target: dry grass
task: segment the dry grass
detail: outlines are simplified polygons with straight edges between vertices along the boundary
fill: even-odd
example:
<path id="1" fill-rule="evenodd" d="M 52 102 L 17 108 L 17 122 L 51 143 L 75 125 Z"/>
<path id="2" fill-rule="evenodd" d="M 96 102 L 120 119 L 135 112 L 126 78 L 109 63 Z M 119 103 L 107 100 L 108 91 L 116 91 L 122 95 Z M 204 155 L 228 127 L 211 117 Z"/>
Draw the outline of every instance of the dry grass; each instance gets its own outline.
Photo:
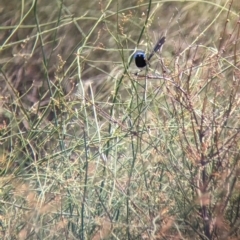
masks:
<path id="1" fill-rule="evenodd" d="M 119 2 L 110 1 L 86 2 L 69 0 L 65 2 L 40 0 L 36 2 L 30 1 L 4 2 L 0 3 L 1 22 L 0 33 L 1 54 L 0 65 L 0 197 L 0 234 L 2 239 L 190 239 L 239 239 L 240 210 L 240 164 L 239 159 L 240 135 L 240 108 L 239 91 L 240 79 L 239 38 L 240 32 L 239 1 L 203 1 L 153 2 L 149 1 Z M 150 68 L 143 70 L 137 75 L 131 56 L 136 46 L 149 52 L 159 36 L 164 34 L 167 38 L 160 59 L 159 55 L 153 57 Z"/>

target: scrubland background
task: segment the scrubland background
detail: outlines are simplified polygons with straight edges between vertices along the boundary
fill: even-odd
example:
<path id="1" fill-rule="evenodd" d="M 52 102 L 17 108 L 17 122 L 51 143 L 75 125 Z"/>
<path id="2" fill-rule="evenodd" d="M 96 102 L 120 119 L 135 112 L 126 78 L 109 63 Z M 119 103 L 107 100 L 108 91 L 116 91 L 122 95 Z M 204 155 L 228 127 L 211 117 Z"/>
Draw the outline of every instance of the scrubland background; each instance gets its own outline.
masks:
<path id="1" fill-rule="evenodd" d="M 240 123 L 240 41 L 240 2 L 236 0 L 195 1 L 107 0 L 94 1 L 70 0 L 36 0 L 1 0 L 0 5 L 0 205 L 0 233 L 1 239 L 168 239 L 240 239 Z M 133 53 L 139 48 L 149 54 L 157 41 L 164 34 L 167 40 L 161 52 L 152 57 L 149 67 L 136 74 L 139 70 L 134 65 Z"/>

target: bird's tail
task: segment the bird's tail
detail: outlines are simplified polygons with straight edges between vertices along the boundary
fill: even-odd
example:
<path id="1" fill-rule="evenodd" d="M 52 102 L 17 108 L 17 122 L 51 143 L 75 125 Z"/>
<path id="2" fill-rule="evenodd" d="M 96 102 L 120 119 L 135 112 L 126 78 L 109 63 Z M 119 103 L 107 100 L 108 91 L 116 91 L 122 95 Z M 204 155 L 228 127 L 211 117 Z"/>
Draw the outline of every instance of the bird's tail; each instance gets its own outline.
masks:
<path id="1" fill-rule="evenodd" d="M 160 37 L 159 41 L 158 41 L 150 55 L 149 54 L 148 61 L 149 61 L 156 52 L 160 50 L 160 49 L 164 43 L 166 38 L 165 37 L 165 36 L 161 38 Z"/>

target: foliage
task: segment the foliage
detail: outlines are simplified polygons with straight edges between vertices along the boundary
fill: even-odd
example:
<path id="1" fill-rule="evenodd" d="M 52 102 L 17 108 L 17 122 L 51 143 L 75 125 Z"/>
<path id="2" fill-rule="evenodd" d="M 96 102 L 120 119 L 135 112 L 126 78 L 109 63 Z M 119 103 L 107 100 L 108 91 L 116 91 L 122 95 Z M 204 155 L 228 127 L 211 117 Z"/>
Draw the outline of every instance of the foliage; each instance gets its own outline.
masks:
<path id="1" fill-rule="evenodd" d="M 88 2 L 68 0 L 64 1 L 57 0 L 50 2 L 45 0 L 8 2 L 4 0 L 0 4 L 1 17 L 0 36 L 0 98 L 0 188 L 0 219 L 1 239 L 222 239 L 239 239 L 240 211 L 240 135 L 240 103 L 239 99 L 240 81 L 239 37 L 240 33 L 239 1 L 150 1 L 96 1 Z M 147 68 L 140 71 L 134 66 L 133 55 L 137 47 L 149 53 L 161 35 L 166 35 L 166 40 L 161 53 L 156 53 Z"/>

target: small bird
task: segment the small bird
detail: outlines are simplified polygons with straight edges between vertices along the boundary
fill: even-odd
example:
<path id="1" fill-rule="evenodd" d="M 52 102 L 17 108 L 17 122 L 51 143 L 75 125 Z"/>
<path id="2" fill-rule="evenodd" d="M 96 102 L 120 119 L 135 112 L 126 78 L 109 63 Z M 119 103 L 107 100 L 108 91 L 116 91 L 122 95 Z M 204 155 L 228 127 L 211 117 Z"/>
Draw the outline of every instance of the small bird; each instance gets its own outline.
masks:
<path id="1" fill-rule="evenodd" d="M 146 55 L 144 51 L 137 51 L 134 56 L 135 60 L 135 63 L 138 68 L 142 68 L 146 66 L 149 61 L 156 52 L 160 50 L 160 49 L 164 43 L 166 38 L 164 37 L 162 37 L 157 43 L 148 58 L 146 58 Z"/>

